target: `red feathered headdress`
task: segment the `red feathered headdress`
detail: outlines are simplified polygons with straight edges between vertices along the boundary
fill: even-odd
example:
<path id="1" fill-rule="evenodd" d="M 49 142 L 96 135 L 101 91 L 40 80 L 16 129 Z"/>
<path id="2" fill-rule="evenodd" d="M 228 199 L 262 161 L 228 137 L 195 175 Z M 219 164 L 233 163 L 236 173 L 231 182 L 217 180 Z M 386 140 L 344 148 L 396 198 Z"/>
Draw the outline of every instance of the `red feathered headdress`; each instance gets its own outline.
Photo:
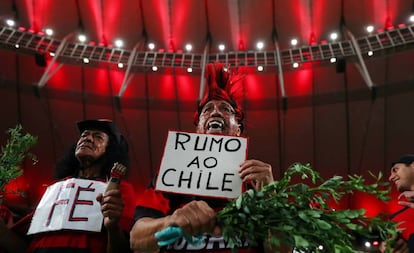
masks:
<path id="1" fill-rule="evenodd" d="M 240 78 L 230 72 L 230 69 L 226 68 L 223 63 L 211 63 L 206 65 L 206 69 L 205 76 L 207 83 L 207 92 L 199 103 L 198 105 L 198 109 L 194 116 L 194 123 L 197 127 L 199 121 L 199 117 L 204 106 L 208 102 L 212 100 L 223 100 L 229 103 L 233 107 L 235 114 L 236 119 L 240 125 L 241 132 L 243 132 L 244 126 L 243 122 L 244 116 L 243 112 L 240 105 L 239 101 L 241 97 L 240 90 L 237 86 L 238 86 Z"/>

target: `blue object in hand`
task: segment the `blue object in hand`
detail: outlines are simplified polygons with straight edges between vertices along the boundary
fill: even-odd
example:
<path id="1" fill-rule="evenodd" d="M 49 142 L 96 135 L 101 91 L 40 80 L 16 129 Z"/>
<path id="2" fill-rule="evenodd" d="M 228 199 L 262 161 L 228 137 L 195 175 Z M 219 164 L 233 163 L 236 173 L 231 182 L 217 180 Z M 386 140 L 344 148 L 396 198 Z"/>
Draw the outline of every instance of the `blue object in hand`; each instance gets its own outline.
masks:
<path id="1" fill-rule="evenodd" d="M 174 242 L 182 237 L 183 237 L 192 245 L 198 245 L 201 243 L 202 235 L 198 236 L 195 238 L 192 236 L 188 235 L 184 233 L 181 227 L 175 226 L 170 226 L 154 234 L 155 238 L 158 239 L 157 245 L 161 247 L 164 246 L 174 243 Z"/>

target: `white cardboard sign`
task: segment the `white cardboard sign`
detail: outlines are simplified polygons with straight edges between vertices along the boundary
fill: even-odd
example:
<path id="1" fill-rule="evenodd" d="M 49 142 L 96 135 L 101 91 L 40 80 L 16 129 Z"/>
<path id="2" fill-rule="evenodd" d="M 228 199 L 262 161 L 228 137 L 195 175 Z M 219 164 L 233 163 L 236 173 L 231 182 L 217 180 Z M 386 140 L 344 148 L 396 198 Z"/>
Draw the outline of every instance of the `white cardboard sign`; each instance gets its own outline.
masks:
<path id="1" fill-rule="evenodd" d="M 190 133 L 173 131 L 169 131 L 159 172 L 156 184 L 156 189 L 162 191 L 186 194 L 205 196 L 229 198 L 236 198 L 242 193 L 242 181 L 238 174 L 239 165 L 246 159 L 247 151 L 247 139 L 243 137 L 216 135 Z"/>
<path id="2" fill-rule="evenodd" d="M 106 187 L 106 183 L 98 181 L 82 179 L 71 178 L 64 181 L 58 182 L 48 187 L 36 209 L 29 229 L 27 234 L 32 234 L 49 231 L 54 231 L 64 229 L 78 230 L 98 232 L 101 231 L 103 218 L 100 205 L 96 200 L 96 196 L 100 193 L 103 193 Z"/>

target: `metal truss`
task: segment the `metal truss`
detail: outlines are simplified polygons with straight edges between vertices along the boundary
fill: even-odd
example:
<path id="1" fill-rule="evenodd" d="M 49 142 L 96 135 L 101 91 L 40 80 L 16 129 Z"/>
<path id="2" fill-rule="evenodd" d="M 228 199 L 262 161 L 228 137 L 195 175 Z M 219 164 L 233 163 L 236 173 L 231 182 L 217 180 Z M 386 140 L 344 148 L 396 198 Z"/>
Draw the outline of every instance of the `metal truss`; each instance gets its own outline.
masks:
<path id="1" fill-rule="evenodd" d="M 72 42 L 67 39 L 69 35 L 62 40 L 24 30 L 6 26 L 0 27 L 0 48 L 28 54 L 55 54 L 53 63 L 64 64 L 85 64 L 85 58 L 88 62 L 88 66 L 95 67 L 105 66 L 118 69 L 120 64 L 125 67 L 129 78 L 131 74 L 142 72 L 148 72 L 153 66 L 157 66 L 160 71 L 170 68 L 191 68 L 194 74 L 202 73 L 205 63 L 219 61 L 233 67 L 252 67 L 263 66 L 263 72 L 283 74 L 283 71 L 294 71 L 297 66 L 306 63 L 314 62 L 319 64 L 331 64 L 331 58 L 344 59 L 356 62 L 369 88 L 373 85 L 365 66 L 364 59 L 388 54 L 398 51 L 408 50 L 414 47 L 414 25 L 408 25 L 394 28 L 359 38 L 355 38 L 348 30 L 348 40 L 297 47 L 281 50 L 259 51 L 248 51 L 217 53 L 193 53 L 171 52 L 140 51 L 136 46 L 132 51 L 124 49 L 81 43 Z M 50 70 L 45 73 L 38 85 L 42 87 L 54 72 Z M 128 80 L 124 80 L 127 86 Z"/>
<path id="2" fill-rule="evenodd" d="M 84 64 L 83 59 L 88 58 L 90 64 L 109 64 L 115 66 L 121 63 L 125 66 L 132 63 L 132 72 L 139 72 L 146 71 L 153 66 L 160 68 L 186 68 L 190 67 L 194 70 L 202 70 L 204 54 L 200 53 L 139 51 L 133 54 L 128 50 L 120 48 L 113 48 L 82 43 L 67 42 L 58 57 L 57 62 L 65 64 Z M 207 62 L 219 61 L 234 67 L 247 67 L 264 66 L 264 72 L 268 71 L 266 67 L 273 67 L 272 71 L 277 68 L 279 63 L 284 67 L 285 71 L 289 70 L 293 63 L 320 62 L 328 61 L 332 58 L 357 58 L 357 53 L 352 40 L 346 40 L 335 42 L 280 50 L 280 63 L 278 59 L 276 51 L 246 51 L 211 54 L 207 55 Z M 374 56 L 385 54 L 390 51 L 405 50 L 414 47 L 414 25 L 395 28 L 356 39 L 362 55 L 367 55 L 370 50 Z M 51 53 L 56 53 L 62 41 L 50 37 L 4 26 L 0 28 L 0 47 L 28 54 Z"/>

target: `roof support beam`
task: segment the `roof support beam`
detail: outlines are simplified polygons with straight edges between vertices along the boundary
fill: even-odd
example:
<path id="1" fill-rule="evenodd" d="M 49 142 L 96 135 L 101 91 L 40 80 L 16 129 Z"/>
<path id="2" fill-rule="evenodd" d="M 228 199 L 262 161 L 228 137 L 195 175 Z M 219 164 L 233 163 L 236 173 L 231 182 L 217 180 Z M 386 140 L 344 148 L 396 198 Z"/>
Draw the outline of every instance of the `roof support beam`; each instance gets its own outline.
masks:
<path id="1" fill-rule="evenodd" d="M 37 85 L 40 88 L 44 87 L 48 81 L 63 65 L 64 64 L 60 63 L 56 66 L 54 66 L 61 53 L 65 47 L 68 39 L 73 35 L 73 32 L 64 37 L 64 38 L 59 45 L 55 53 L 55 55 L 50 62 L 42 76 Z"/>
<path id="2" fill-rule="evenodd" d="M 282 64 L 280 50 L 279 45 L 277 39 L 274 39 L 274 44 L 276 51 L 276 57 L 277 61 L 278 73 L 279 82 L 280 90 L 282 98 L 284 98 L 286 97 L 284 85 L 284 80 Z"/>
<path id="3" fill-rule="evenodd" d="M 128 59 L 127 67 L 122 83 L 121 87 L 118 94 L 118 98 L 121 98 L 129 84 L 134 74 L 132 73 L 131 75 L 131 69 L 132 67 L 139 48 L 141 44 L 141 41 L 134 46 L 134 47 Z"/>
<path id="4" fill-rule="evenodd" d="M 371 78 L 366 66 L 364 60 L 362 56 L 360 47 L 359 47 L 358 43 L 352 33 L 347 29 L 346 30 L 347 34 L 350 38 L 358 59 L 358 63 L 356 63 L 357 68 L 368 87 L 370 89 L 374 88 L 374 85 Z"/>
<path id="5" fill-rule="evenodd" d="M 200 102 L 203 97 L 205 88 L 205 77 L 204 79 L 206 63 L 207 61 L 210 44 L 210 42 L 208 39 L 204 48 L 204 51 L 202 59 L 201 72 L 200 88 L 199 93 L 199 100 Z"/>

